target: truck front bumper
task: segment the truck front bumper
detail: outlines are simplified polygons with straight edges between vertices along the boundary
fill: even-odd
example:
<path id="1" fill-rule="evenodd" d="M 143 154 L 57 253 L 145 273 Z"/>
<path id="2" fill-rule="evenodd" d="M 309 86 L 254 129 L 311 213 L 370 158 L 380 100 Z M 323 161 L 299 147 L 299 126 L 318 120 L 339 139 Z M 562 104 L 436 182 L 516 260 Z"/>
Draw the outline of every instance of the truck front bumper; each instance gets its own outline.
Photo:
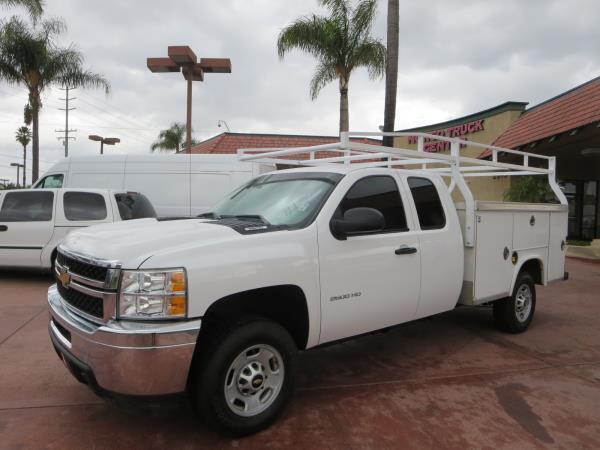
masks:
<path id="1" fill-rule="evenodd" d="M 55 286 L 51 286 L 48 292 L 49 314 L 49 333 L 53 344 L 59 356 L 76 379 L 88 385 L 99 395 L 108 396 L 115 394 L 130 396 L 161 396 L 180 393 L 185 391 L 195 347 L 201 324 L 201 320 L 195 320 L 172 322 L 152 322 L 112 321 L 99 325 L 81 317 L 70 310 L 60 295 Z"/>

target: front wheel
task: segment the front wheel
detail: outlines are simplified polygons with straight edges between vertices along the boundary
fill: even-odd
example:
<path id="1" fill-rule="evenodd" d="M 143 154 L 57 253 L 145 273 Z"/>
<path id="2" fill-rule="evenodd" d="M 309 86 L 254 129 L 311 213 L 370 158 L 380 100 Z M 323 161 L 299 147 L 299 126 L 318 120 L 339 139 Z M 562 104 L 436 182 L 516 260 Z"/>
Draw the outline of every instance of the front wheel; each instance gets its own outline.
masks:
<path id="1" fill-rule="evenodd" d="M 239 436 L 250 434 L 265 428 L 273 422 L 284 408 L 291 395 L 294 383 L 296 364 L 296 347 L 294 341 L 286 330 L 274 322 L 262 319 L 245 319 L 226 327 L 219 333 L 214 334 L 207 339 L 204 356 L 196 361 L 200 366 L 195 369 L 197 380 L 193 380 L 193 401 L 208 423 L 229 434 Z"/>
<path id="2" fill-rule="evenodd" d="M 493 315 L 495 324 L 500 330 L 511 333 L 519 333 L 523 332 L 529 327 L 534 315 L 536 303 L 536 294 L 534 281 L 528 273 L 521 273 L 517 278 L 513 292 L 511 296 L 493 303 Z"/>

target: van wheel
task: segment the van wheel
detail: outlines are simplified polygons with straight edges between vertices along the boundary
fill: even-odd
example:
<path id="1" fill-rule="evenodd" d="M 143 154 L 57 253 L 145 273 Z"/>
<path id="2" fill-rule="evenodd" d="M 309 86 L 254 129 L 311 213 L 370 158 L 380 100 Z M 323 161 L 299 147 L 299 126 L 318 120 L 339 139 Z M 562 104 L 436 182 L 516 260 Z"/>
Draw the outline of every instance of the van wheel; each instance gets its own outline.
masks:
<path id="1" fill-rule="evenodd" d="M 499 330 L 511 333 L 519 333 L 523 332 L 529 327 L 534 315 L 536 303 L 536 293 L 533 278 L 527 273 L 521 273 L 517 278 L 513 292 L 511 296 L 493 303 L 493 316 L 495 324 Z"/>
<path id="2" fill-rule="evenodd" d="M 268 320 L 245 318 L 227 327 L 223 327 L 224 331 L 206 336 L 206 346 L 203 350 L 203 354 L 196 360 L 191 382 L 193 403 L 207 422 L 227 434 L 238 436 L 254 433 L 267 427 L 277 418 L 287 403 L 292 393 L 295 378 L 297 350 L 294 341 L 287 331 L 278 324 Z"/>

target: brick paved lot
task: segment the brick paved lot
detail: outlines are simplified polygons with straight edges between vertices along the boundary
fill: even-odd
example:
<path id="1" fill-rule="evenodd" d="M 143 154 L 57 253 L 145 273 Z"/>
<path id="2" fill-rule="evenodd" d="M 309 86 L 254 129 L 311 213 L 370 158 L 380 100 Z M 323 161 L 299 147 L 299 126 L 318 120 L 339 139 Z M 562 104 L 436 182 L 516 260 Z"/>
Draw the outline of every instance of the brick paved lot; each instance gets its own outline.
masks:
<path id="1" fill-rule="evenodd" d="M 271 429 L 242 440 L 225 439 L 206 429 L 195 415 L 186 409 L 149 414 L 143 411 L 125 411 L 93 395 L 86 387 L 73 380 L 53 351 L 48 337 L 45 292 L 51 281 L 48 277 L 14 273 L 0 274 L 0 449 L 75 448 L 278 448 L 282 447 L 317 448 L 491 448 L 495 449 L 512 448 L 600 448 L 600 265 L 568 259 L 571 280 L 539 289 L 536 316 L 529 331 L 521 335 L 505 335 L 493 329 L 490 310 L 465 308 L 397 328 L 391 331 L 304 353 L 300 381 L 294 400 L 284 415 Z"/>

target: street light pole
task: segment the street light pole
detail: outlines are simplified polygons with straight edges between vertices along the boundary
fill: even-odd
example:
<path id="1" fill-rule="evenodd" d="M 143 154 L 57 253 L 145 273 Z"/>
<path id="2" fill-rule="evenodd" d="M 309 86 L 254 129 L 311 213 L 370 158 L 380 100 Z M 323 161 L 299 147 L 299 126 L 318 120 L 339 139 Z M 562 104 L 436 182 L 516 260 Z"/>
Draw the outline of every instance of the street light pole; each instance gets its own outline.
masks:
<path id="1" fill-rule="evenodd" d="M 103 145 L 105 144 L 110 145 L 114 145 L 121 142 L 119 138 L 109 137 L 104 137 L 97 135 L 89 135 L 88 138 L 93 141 L 97 141 L 100 142 L 100 154 L 103 155 Z"/>
<path id="2" fill-rule="evenodd" d="M 20 186 L 19 182 L 20 176 L 20 169 L 25 167 L 23 166 L 25 165 L 18 163 L 11 163 L 10 166 L 18 168 L 17 169 L 17 181 L 16 185 L 18 189 Z"/>
<path id="3" fill-rule="evenodd" d="M 152 73 L 178 72 L 182 73 L 187 82 L 187 106 L 186 129 L 186 147 L 191 154 L 192 132 L 192 81 L 203 81 L 204 73 L 231 73 L 231 62 L 229 58 L 201 58 L 198 64 L 197 57 L 189 46 L 168 46 L 168 57 L 151 58 L 147 58 L 147 67 Z"/>
<path id="4" fill-rule="evenodd" d="M 192 138 L 192 84 L 192 70 L 188 66 L 187 71 L 187 101 L 186 134 L 186 140 L 188 152 L 191 154 Z"/>

